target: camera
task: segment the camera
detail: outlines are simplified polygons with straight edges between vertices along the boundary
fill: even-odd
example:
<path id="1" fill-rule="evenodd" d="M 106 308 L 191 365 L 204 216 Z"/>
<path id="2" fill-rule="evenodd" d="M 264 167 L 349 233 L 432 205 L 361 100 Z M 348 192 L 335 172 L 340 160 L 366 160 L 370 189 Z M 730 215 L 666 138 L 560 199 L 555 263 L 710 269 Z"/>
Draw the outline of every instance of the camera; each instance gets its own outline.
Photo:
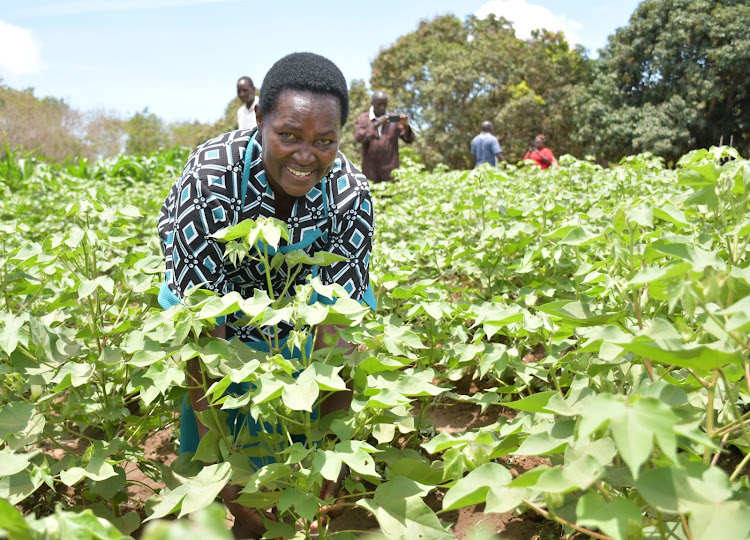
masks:
<path id="1" fill-rule="evenodd" d="M 388 120 L 391 122 L 400 122 L 401 118 L 400 115 L 396 114 L 391 114 L 388 116 Z"/>

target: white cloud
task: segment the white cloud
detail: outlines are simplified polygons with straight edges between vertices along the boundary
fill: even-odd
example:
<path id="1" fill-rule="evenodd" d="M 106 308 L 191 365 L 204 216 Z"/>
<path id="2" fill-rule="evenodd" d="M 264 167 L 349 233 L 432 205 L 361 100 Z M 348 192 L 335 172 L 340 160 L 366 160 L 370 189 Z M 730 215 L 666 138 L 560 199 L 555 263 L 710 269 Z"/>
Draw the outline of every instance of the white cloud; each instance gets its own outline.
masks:
<path id="1" fill-rule="evenodd" d="M 517 37 L 521 39 L 527 39 L 531 37 L 531 31 L 537 29 L 544 28 L 551 31 L 560 31 L 564 32 L 566 39 L 571 46 L 581 41 L 577 33 L 582 29 L 582 24 L 575 20 L 553 12 L 542 6 L 529 3 L 524 0 L 492 0 L 481 6 L 474 14 L 481 19 L 485 18 L 490 14 L 503 17 L 512 22 Z"/>
<path id="2" fill-rule="evenodd" d="M 37 73 L 41 68 L 41 45 L 28 30 L 0 20 L 0 73 L 8 75 L 15 75 Z"/>

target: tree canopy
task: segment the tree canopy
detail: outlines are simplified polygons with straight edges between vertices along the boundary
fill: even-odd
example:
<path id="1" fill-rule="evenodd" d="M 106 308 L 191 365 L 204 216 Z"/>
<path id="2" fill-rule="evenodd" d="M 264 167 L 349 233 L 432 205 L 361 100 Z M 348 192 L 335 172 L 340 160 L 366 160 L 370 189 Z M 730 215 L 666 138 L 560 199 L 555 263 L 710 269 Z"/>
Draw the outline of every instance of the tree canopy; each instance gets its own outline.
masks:
<path id="1" fill-rule="evenodd" d="M 612 160 L 635 153 L 649 151 L 672 160 L 691 149 L 731 142 L 745 151 L 750 141 L 750 6 L 746 0 L 647 0 L 640 4 L 630 19 L 630 24 L 618 30 L 610 39 L 595 67 L 595 78 L 578 95 L 575 105 L 579 119 L 576 137 L 579 143 L 596 150 L 599 156 Z"/>
<path id="2" fill-rule="evenodd" d="M 470 17 L 464 22 L 451 14 L 420 23 L 416 31 L 402 37 L 392 46 L 380 52 L 372 66 L 372 88 L 386 90 L 391 97 L 391 108 L 404 110 L 421 133 L 414 147 L 428 166 L 443 163 L 457 169 L 470 165 L 469 144 L 483 120 L 493 120 L 506 156 L 517 159 L 525 152 L 530 138 L 542 130 L 561 146 L 570 147 L 568 133 L 573 129 L 565 112 L 568 93 L 587 75 L 587 63 L 581 50 L 569 48 L 562 35 L 539 31 L 528 42 L 517 38 L 508 20 L 491 16 L 485 19 Z"/>

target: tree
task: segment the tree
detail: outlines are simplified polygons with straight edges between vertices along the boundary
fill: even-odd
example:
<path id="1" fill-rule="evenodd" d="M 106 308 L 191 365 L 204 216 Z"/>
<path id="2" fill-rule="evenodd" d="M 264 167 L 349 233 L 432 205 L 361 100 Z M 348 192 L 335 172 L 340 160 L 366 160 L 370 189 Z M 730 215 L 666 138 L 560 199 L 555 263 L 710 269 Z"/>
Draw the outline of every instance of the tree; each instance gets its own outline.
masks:
<path id="1" fill-rule="evenodd" d="M 732 137 L 736 146 L 747 153 L 750 135 L 750 6 L 746 0 L 645 0 L 635 11 L 628 26 L 619 29 L 604 48 L 591 85 L 579 92 L 573 103 L 579 111 L 580 125 L 576 135 L 577 140 L 602 157 L 614 161 L 628 154 L 650 151 L 672 161 L 692 148 L 716 145 L 723 139 L 726 145 Z"/>
<path id="2" fill-rule="evenodd" d="M 83 129 L 82 116 L 63 100 L 49 97 L 37 98 L 33 89 L 17 90 L 7 87 L 0 82 L 0 153 L 3 153 L 3 143 L 10 148 L 18 148 L 22 151 L 29 152 L 33 151 L 52 161 L 62 162 L 68 157 L 87 157 L 85 146 L 79 136 Z"/>
<path id="3" fill-rule="evenodd" d="M 167 146 L 168 138 L 163 121 L 153 113 L 149 113 L 148 108 L 133 115 L 133 117 L 126 122 L 126 131 L 128 136 L 126 144 L 126 150 L 128 154 L 148 153 L 164 149 Z"/>
<path id="4" fill-rule="evenodd" d="M 470 142 L 483 120 L 496 120 L 495 127 L 507 158 L 520 158 L 527 148 L 529 136 L 542 131 L 543 119 L 554 116 L 562 118 L 549 124 L 556 129 L 555 137 L 566 139 L 572 125 L 570 118 L 561 112 L 568 107 L 568 95 L 587 72 L 587 64 L 581 50 L 571 50 L 561 34 L 539 32 L 529 41 L 517 39 L 510 21 L 492 16 L 485 19 L 470 17 L 463 23 L 452 14 L 421 22 L 416 31 L 399 38 L 395 44 L 381 52 L 373 62 L 372 89 L 383 89 L 390 94 L 393 109 L 403 109 L 420 132 L 414 148 L 428 166 L 444 163 L 456 169 L 470 166 Z"/>
<path id="5" fill-rule="evenodd" d="M 114 113 L 103 111 L 96 111 L 85 115 L 85 127 L 84 142 L 87 148 L 88 157 L 92 159 L 100 159 L 115 156 L 123 152 L 125 144 L 126 135 L 122 120 L 117 117 Z"/>

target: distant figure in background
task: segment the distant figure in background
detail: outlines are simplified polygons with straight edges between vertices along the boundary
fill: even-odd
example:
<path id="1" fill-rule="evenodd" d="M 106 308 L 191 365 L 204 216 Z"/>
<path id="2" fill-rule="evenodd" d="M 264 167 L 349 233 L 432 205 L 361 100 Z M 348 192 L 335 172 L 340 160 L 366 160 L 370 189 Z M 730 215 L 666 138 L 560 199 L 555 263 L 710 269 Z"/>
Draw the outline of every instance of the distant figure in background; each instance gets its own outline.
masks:
<path id="1" fill-rule="evenodd" d="M 539 134 L 535 138 L 529 150 L 524 156 L 523 160 L 529 159 L 535 162 L 535 165 L 539 166 L 542 169 L 547 169 L 551 166 L 555 167 L 558 166 L 558 162 L 550 149 L 546 147 L 546 138 L 543 134 Z"/>
<path id="2" fill-rule="evenodd" d="M 355 140 L 363 145 L 362 156 L 362 171 L 367 178 L 374 182 L 393 181 L 391 172 L 399 166 L 398 142 L 400 137 L 405 143 L 412 143 L 415 139 L 415 135 L 408 122 L 407 114 L 386 113 L 388 97 L 384 91 L 377 91 L 372 94 L 370 110 L 359 115 L 355 123 L 354 130 Z"/>
<path id="3" fill-rule="evenodd" d="M 255 109 L 259 102 L 253 82 L 250 77 L 244 76 L 237 80 L 237 96 L 243 105 L 237 110 L 237 117 L 238 129 L 254 129 L 257 125 Z"/>
<path id="4" fill-rule="evenodd" d="M 488 121 L 483 121 L 481 125 L 481 133 L 474 137 L 471 143 L 471 153 L 474 159 L 476 167 L 484 163 L 488 163 L 493 166 L 497 166 L 499 160 L 504 160 L 502 149 L 497 138 L 493 135 L 494 128 L 492 122 Z"/>

